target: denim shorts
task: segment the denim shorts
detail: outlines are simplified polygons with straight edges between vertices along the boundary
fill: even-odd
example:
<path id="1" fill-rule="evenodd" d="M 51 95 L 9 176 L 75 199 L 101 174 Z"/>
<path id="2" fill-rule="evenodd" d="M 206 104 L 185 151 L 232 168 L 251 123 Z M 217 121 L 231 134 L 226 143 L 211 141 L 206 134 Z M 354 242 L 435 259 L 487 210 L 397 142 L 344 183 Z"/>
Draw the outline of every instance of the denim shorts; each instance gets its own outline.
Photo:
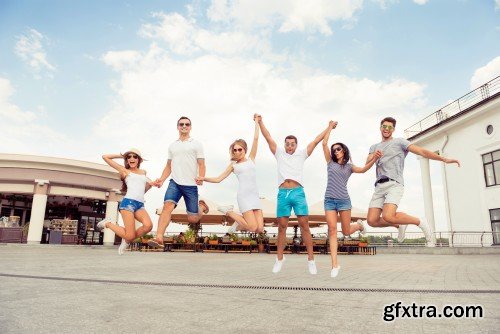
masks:
<path id="1" fill-rule="evenodd" d="M 164 202 L 171 202 L 177 205 L 182 196 L 183 197 L 186 205 L 186 211 L 188 215 L 198 215 L 199 208 L 198 199 L 198 186 L 188 186 L 180 185 L 171 179 L 170 181 L 164 197 Z"/>
<path id="2" fill-rule="evenodd" d="M 292 208 L 296 216 L 304 216 L 309 214 L 306 199 L 305 193 L 303 187 L 299 187 L 295 188 L 280 188 L 277 197 L 277 217 L 290 217 Z"/>
<path id="3" fill-rule="evenodd" d="M 325 211 L 329 211 L 331 210 L 339 212 L 340 211 L 344 211 L 349 210 L 353 207 L 352 206 L 350 199 L 337 199 L 329 197 L 324 198 L 324 207 Z"/>
<path id="4" fill-rule="evenodd" d="M 139 210 L 142 209 L 144 209 L 144 203 L 136 200 L 125 198 L 121 201 L 119 208 L 119 210 L 126 210 L 131 212 L 134 213 Z"/>

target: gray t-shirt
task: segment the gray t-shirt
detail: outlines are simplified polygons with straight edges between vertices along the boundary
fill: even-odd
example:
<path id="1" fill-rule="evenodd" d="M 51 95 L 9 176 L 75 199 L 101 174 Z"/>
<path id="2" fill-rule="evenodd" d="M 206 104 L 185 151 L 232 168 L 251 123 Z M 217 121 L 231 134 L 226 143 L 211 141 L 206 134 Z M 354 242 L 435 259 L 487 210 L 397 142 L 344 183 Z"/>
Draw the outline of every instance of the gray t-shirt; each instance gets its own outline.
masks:
<path id="1" fill-rule="evenodd" d="M 369 152 L 371 154 L 378 150 L 382 151 L 383 155 L 376 163 L 376 179 L 377 181 L 384 178 L 389 178 L 394 180 L 404 186 L 403 174 L 405 157 L 408 153 L 408 147 L 411 143 L 407 140 L 403 138 L 394 138 L 388 141 L 378 143 L 371 146 Z"/>

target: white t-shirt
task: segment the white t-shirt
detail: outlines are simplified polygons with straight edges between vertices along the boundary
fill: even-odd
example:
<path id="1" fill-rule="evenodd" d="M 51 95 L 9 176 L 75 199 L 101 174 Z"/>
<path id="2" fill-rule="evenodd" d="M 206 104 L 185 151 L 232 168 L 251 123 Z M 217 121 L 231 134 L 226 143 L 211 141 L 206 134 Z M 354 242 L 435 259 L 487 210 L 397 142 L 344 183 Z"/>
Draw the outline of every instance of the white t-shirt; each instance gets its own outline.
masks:
<path id="1" fill-rule="evenodd" d="M 198 176 L 198 168 L 197 159 L 204 159 L 203 145 L 192 137 L 187 140 L 185 141 L 178 140 L 174 142 L 169 146 L 168 155 L 168 160 L 171 160 L 171 177 L 178 185 L 196 186 L 195 178 Z"/>
<path id="2" fill-rule="evenodd" d="M 281 147 L 277 147 L 276 150 L 275 157 L 277 161 L 278 169 L 278 185 L 281 185 L 286 179 L 290 179 L 302 184 L 303 170 L 305 160 L 308 158 L 307 149 L 298 149 L 292 154 L 286 153 L 285 149 Z"/>

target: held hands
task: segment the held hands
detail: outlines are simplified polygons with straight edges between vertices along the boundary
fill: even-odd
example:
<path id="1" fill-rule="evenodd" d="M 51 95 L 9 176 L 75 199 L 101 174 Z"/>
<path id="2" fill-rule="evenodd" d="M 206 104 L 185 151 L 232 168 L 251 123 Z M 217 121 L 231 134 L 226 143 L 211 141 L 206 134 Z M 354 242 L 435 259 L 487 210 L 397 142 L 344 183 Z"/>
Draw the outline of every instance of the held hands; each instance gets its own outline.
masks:
<path id="1" fill-rule="evenodd" d="M 259 114 L 255 113 L 254 116 L 253 120 L 258 123 L 262 121 L 262 116 Z"/>
<path id="2" fill-rule="evenodd" d="M 152 186 L 155 186 L 159 188 L 163 185 L 164 181 L 158 178 L 159 179 L 156 179 L 153 183 L 152 181 Z"/>
<path id="3" fill-rule="evenodd" d="M 335 121 L 330 120 L 329 123 L 329 128 L 331 129 L 335 129 L 338 124 L 338 123 L 339 122 Z"/>
<path id="4" fill-rule="evenodd" d="M 378 150 L 374 152 L 373 159 L 377 160 L 381 158 L 383 155 L 382 151 Z"/>
<path id="5" fill-rule="evenodd" d="M 198 177 L 195 178 L 196 184 L 200 186 L 204 185 L 203 184 L 203 181 L 206 179 L 203 177 L 198 176 Z"/>

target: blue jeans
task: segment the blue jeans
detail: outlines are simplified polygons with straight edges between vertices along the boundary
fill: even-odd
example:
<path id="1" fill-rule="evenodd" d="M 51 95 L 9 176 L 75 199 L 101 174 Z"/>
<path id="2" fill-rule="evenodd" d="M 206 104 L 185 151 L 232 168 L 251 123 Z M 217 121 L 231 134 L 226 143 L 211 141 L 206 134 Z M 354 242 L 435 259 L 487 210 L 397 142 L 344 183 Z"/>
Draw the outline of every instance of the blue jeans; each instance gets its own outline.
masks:
<path id="1" fill-rule="evenodd" d="M 350 199 L 337 199 L 329 197 L 324 198 L 324 207 L 325 211 L 329 211 L 331 210 L 339 212 L 339 211 L 343 211 L 350 210 L 352 207 Z"/>
<path id="2" fill-rule="evenodd" d="M 131 212 L 134 213 L 139 210 L 142 209 L 144 209 L 144 203 L 132 199 L 124 198 L 120 203 L 119 210 L 126 210 Z"/>
<path id="3" fill-rule="evenodd" d="M 171 179 L 170 181 L 164 197 L 164 202 L 171 202 L 177 205 L 181 197 L 183 197 L 186 205 L 186 211 L 188 215 L 198 215 L 199 208 L 198 199 L 198 186 L 188 186 L 180 185 Z"/>
<path id="4" fill-rule="evenodd" d="M 280 188 L 277 197 L 277 217 L 289 217 L 293 208 L 295 215 L 299 216 L 303 216 L 308 215 L 308 208 L 306 200 L 305 193 L 303 187 L 299 187 L 295 188 Z"/>

